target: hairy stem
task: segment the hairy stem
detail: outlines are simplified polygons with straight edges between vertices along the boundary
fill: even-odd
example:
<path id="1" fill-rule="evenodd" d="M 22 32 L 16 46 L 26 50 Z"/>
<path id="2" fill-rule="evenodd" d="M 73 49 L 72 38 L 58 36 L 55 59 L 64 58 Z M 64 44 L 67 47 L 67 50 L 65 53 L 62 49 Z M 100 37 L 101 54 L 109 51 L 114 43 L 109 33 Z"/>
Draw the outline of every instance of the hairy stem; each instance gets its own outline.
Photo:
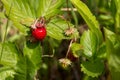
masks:
<path id="1" fill-rule="evenodd" d="M 0 54 L 0 63 L 1 61 L 1 60 L 4 48 L 4 44 L 6 39 L 8 26 L 9 24 L 9 18 L 11 11 L 13 3 L 12 3 L 10 7 L 10 9 L 7 17 L 8 19 L 7 20 L 5 32 L 4 37 L 2 43 L 2 48 Z"/>

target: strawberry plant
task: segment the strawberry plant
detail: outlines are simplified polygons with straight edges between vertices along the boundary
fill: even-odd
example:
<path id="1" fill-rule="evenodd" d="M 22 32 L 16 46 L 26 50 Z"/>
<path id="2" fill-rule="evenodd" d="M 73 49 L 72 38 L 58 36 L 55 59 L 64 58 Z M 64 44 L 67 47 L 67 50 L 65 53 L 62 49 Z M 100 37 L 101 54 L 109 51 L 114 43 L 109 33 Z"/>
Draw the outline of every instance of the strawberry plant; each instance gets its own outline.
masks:
<path id="1" fill-rule="evenodd" d="M 120 39 L 119 35 L 120 31 L 120 0 L 95 0 L 97 1 L 87 0 L 84 1 L 80 0 L 1 0 L 1 4 L 2 6 L 0 14 L 0 25 L 1 33 L 0 37 L 1 42 L 0 43 L 0 80 L 99 80 L 119 80 L 120 70 L 119 71 L 120 61 L 120 54 L 119 56 L 120 48 Z"/>

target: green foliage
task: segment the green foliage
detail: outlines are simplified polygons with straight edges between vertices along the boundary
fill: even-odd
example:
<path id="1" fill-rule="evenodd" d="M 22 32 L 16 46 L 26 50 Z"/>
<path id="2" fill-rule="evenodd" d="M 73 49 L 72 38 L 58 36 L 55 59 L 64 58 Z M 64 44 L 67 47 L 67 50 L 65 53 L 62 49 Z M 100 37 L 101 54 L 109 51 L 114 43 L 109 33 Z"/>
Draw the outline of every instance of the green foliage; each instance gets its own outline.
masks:
<path id="1" fill-rule="evenodd" d="M 70 23 L 66 23 L 68 22 L 61 20 L 63 19 L 54 19 L 50 21 L 47 25 L 47 32 L 48 36 L 49 36 L 53 38 L 58 40 L 67 39 L 78 38 L 79 36 L 77 29 L 74 28 L 74 25 Z M 69 36 L 65 35 L 65 31 L 70 28 L 71 28 L 75 29 L 74 32 L 73 34 Z M 69 24 L 69 25 L 68 26 L 68 24 Z"/>
<path id="2" fill-rule="evenodd" d="M 118 35 L 117 35 L 109 30 L 105 29 L 106 37 L 106 42 L 107 52 L 107 56 L 108 62 L 112 76 L 112 80 L 119 80 L 120 78 L 118 75 L 119 75 L 120 73 L 120 69 L 119 71 L 120 67 L 120 53 L 119 55 L 120 49 L 120 36 Z M 117 75 L 115 75 L 116 73 Z"/>
<path id="3" fill-rule="evenodd" d="M 83 45 L 83 48 L 84 52 L 83 52 L 86 57 L 89 61 L 86 61 L 81 64 L 81 68 L 82 66 L 81 70 L 86 74 L 89 76 L 93 77 L 97 77 L 102 74 L 102 73 L 104 69 L 104 65 L 102 61 L 103 60 L 96 60 L 97 58 L 97 56 L 101 55 L 99 54 L 104 54 L 104 52 L 101 48 L 97 47 L 99 45 L 98 42 L 96 35 L 95 36 L 93 32 L 88 30 L 89 31 L 85 31 L 82 36 L 81 39 L 81 45 Z M 99 52 L 100 49 L 101 52 Z M 98 52 L 100 53 L 97 53 Z"/>
<path id="4" fill-rule="evenodd" d="M 6 13 L 7 17 L 13 21 L 15 25 L 20 31 L 26 35 L 27 33 L 28 30 L 29 32 L 29 28 L 25 27 L 25 25 L 29 26 L 30 28 L 30 26 L 34 21 L 36 18 L 40 18 L 42 16 L 46 17 L 47 19 L 57 14 L 58 12 L 59 14 L 59 10 L 56 8 L 59 8 L 63 2 L 62 0 L 58 0 L 54 2 L 53 0 L 37 0 L 33 2 L 34 1 L 26 0 L 2 0 L 3 3 L 5 7 L 6 11 Z"/>
<path id="5" fill-rule="evenodd" d="M 111 3 L 110 8 L 114 21 L 114 25 L 115 31 L 113 32 L 107 29 L 105 29 L 106 43 L 107 57 L 110 70 L 111 74 L 111 76 L 112 80 L 119 80 L 120 79 L 119 74 L 120 76 L 120 69 L 119 71 L 120 66 L 119 68 L 120 64 L 120 56 L 119 58 L 120 54 L 119 56 L 120 48 L 120 35 L 119 37 L 120 29 L 120 0 L 111 0 Z"/>
<path id="6" fill-rule="evenodd" d="M 94 61 L 92 62 L 86 62 L 81 65 L 82 69 L 82 71 L 88 75 L 93 77 L 97 77 L 102 73 L 103 69 L 103 67 L 104 67 L 102 62 L 100 62 L 101 60 L 97 63 L 97 62 L 94 63 L 95 58 L 96 60 L 97 55 L 97 51 L 98 51 L 100 46 L 102 42 L 102 34 L 99 28 L 99 26 L 98 21 L 97 21 L 95 16 L 93 16 L 93 15 L 90 11 L 88 7 L 81 1 L 77 0 L 71 0 L 71 1 L 77 9 L 80 14 L 87 24 L 90 30 L 84 32 L 80 40 L 80 42 L 83 47 L 84 52 L 83 52 L 84 54 L 87 58 L 88 59 L 91 61 Z M 101 64 L 100 71 L 98 67 L 100 66 Z M 95 70 L 95 71 L 93 70 L 94 68 Z"/>
<path id="7" fill-rule="evenodd" d="M 1 76 L 0 76 L 1 78 L 0 79 L 6 80 L 6 78 L 11 77 L 17 80 L 33 80 L 34 77 L 41 65 L 40 66 L 41 62 L 41 52 L 42 54 L 41 50 L 42 51 L 40 47 L 37 43 L 33 44 L 32 42 L 32 44 L 27 42 L 25 45 L 24 50 L 24 55 L 21 55 L 17 50 L 15 45 L 11 43 L 5 43 L 4 46 L 3 52 L 2 49 L 2 43 L 0 46 L 0 52 L 2 51 L 3 53 L 1 60 L 0 65 L 4 66 L 0 68 L 0 72 Z"/>
<path id="8" fill-rule="evenodd" d="M 3 12 L 0 12 L 0 18 L 5 18 L 5 16 Z"/>
<path id="9" fill-rule="evenodd" d="M 102 40 L 102 35 L 100 31 L 98 21 L 97 21 L 95 16 L 93 16 L 93 15 L 90 11 L 89 9 L 82 1 L 78 0 L 71 0 L 71 1 L 75 6 L 80 14 L 87 24 L 90 30 L 94 32 L 95 36 L 96 34 L 99 41 L 99 44 L 101 44 Z"/>
<path id="10" fill-rule="evenodd" d="M 120 33 L 120 0 L 113 0 L 115 1 L 116 9 L 116 13 L 114 19 L 115 17 L 115 21 L 116 31 L 118 33 Z"/>
<path id="11" fill-rule="evenodd" d="M 1 42 L 0 47 L 0 55 L 2 55 L 1 59 L 0 64 L 4 66 L 14 67 L 17 63 L 18 56 L 18 52 L 16 46 L 14 44 L 7 42 L 9 43 L 7 43 L 2 44 Z M 2 51 L 2 47 L 4 44 L 4 48 Z M 1 54 L 2 53 L 4 54 Z"/>
<path id="12" fill-rule="evenodd" d="M 71 48 L 72 52 L 75 57 L 78 57 L 82 54 L 83 50 L 83 46 L 82 45 L 77 43 L 73 43 L 71 46 Z"/>
<path id="13" fill-rule="evenodd" d="M 96 35 L 95 36 L 93 32 L 88 30 L 89 31 L 85 31 L 82 36 L 81 39 L 81 43 L 83 46 L 84 54 L 89 58 L 93 56 L 95 53 L 96 55 L 96 52 L 98 48 L 97 45 L 98 47 L 98 41 Z"/>
<path id="14" fill-rule="evenodd" d="M 24 49 L 23 53 L 24 51 L 24 56 L 27 56 L 31 61 L 33 65 L 34 63 L 35 68 L 38 69 L 39 69 L 41 65 L 40 66 L 41 62 L 42 50 L 42 48 L 39 43 L 30 43 L 29 41 L 25 43 L 27 44 L 24 45 Z"/>
<path id="15" fill-rule="evenodd" d="M 38 4 L 39 2 L 38 9 L 36 11 L 37 13 L 37 17 L 44 16 L 47 18 L 49 18 L 56 15 L 57 14 L 61 12 L 60 9 L 57 9 L 63 4 L 63 0 L 55 0 L 57 1 L 49 0 L 50 1 L 46 0 L 37 0 L 39 1 Z"/>
<path id="16" fill-rule="evenodd" d="M 23 54 L 24 52 L 23 56 L 21 56 L 16 66 L 15 70 L 17 74 L 15 75 L 15 79 L 18 80 L 29 80 L 27 79 L 32 80 L 33 80 L 34 76 L 37 74 L 37 70 L 40 69 L 41 63 L 41 56 L 42 52 L 40 51 L 42 51 L 40 46 L 38 45 L 40 44 L 27 42 L 25 44 Z"/>
<path id="17" fill-rule="evenodd" d="M 102 74 L 103 70 L 104 70 L 104 66 L 103 62 L 102 62 L 99 60 L 94 60 L 96 61 L 91 61 L 93 62 L 89 61 L 83 62 L 81 65 L 82 69 L 81 69 L 84 73 L 88 75 L 88 76 L 97 77 Z"/>
<path id="18" fill-rule="evenodd" d="M 98 51 L 97 52 L 97 57 L 102 59 L 106 59 L 107 56 L 106 51 L 106 43 L 103 42 L 102 46 L 101 44 Z"/>
<path id="19" fill-rule="evenodd" d="M 15 25 L 19 30 L 25 34 L 26 34 L 27 28 L 21 24 L 22 20 L 26 19 L 29 20 L 34 20 L 35 16 L 35 14 L 32 14 L 32 11 L 29 4 L 28 4 L 27 0 L 2 0 L 2 1 L 4 5 L 6 10 L 6 14 L 8 18 L 12 20 Z"/>
<path id="20" fill-rule="evenodd" d="M 14 79 L 14 75 L 15 73 L 13 69 L 9 67 L 4 67 L 0 68 L 0 80 L 14 80 L 13 77 Z"/>
<path id="21" fill-rule="evenodd" d="M 5 80 L 6 80 L 6 78 L 14 78 L 13 74 L 14 75 L 15 74 L 14 67 L 16 66 L 18 58 L 18 52 L 14 44 L 10 43 L 4 43 L 4 49 L 2 51 L 2 46 L 3 44 L 0 44 L 0 54 L 1 52 L 0 56 L 2 54 L 1 60 L 0 61 L 0 65 L 2 65 L 0 68 L 0 79 Z M 3 55 L 2 53 L 3 51 Z M 11 80 L 13 79 L 9 79 Z"/>
<path id="22" fill-rule="evenodd" d="M 0 61 L 0 65 L 2 65 L 2 67 L 0 67 L 0 79 L 3 80 L 10 79 L 8 80 L 13 80 L 15 72 L 13 69 L 16 65 L 17 64 L 18 54 L 17 55 L 18 51 L 16 49 L 15 45 L 11 43 L 4 43 L 4 50 L 3 48 L 4 55 L 3 53 L 2 57 Z M 2 53 L 2 44 L 0 44 L 0 54 L 1 52 L 0 56 Z"/>

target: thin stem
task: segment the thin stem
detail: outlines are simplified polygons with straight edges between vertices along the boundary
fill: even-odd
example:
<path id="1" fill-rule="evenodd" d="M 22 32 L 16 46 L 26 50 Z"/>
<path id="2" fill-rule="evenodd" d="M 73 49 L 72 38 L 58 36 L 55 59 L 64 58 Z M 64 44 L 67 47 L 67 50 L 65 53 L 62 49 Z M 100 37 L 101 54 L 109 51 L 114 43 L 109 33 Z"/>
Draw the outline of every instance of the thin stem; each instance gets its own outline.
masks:
<path id="1" fill-rule="evenodd" d="M 70 51 L 70 50 L 73 40 L 73 38 L 70 42 L 69 46 L 68 47 L 68 48 L 66 55 L 66 59 L 68 55 Z"/>
<path id="2" fill-rule="evenodd" d="M 10 9 L 7 17 L 8 17 L 7 21 L 6 26 L 4 37 L 2 43 L 2 47 L 0 55 L 0 63 L 1 61 L 2 55 L 3 53 L 5 40 L 7 35 L 7 31 L 9 23 L 9 18 L 11 11 L 13 2 L 10 7 Z"/>
<path id="3" fill-rule="evenodd" d="M 50 55 L 42 55 L 42 57 L 48 57 L 52 58 L 54 55 L 54 54 Z"/>
<path id="4" fill-rule="evenodd" d="M 66 1 L 67 5 L 67 9 L 68 19 L 70 21 L 69 15 L 70 17 L 69 12 L 69 7 L 68 9 L 69 5 L 68 6 L 69 1 L 67 0 Z M 69 29 L 70 27 L 69 22 L 67 22 L 68 24 Z"/>
<path id="5" fill-rule="evenodd" d="M 78 27 L 78 21 L 77 16 L 71 3 L 70 2 L 71 11 L 73 18 L 75 22 L 75 26 Z"/>

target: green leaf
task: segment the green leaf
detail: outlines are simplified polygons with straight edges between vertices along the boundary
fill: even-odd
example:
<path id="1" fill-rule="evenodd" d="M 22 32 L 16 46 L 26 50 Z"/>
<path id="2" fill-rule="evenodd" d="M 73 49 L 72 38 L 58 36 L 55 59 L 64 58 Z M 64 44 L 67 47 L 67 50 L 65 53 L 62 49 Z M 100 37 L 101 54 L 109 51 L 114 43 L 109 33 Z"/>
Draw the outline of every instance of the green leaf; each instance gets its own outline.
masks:
<path id="1" fill-rule="evenodd" d="M 6 10 L 7 17 L 12 20 L 15 25 L 20 31 L 26 35 L 27 35 L 27 31 L 30 30 L 26 27 L 25 28 L 25 24 L 27 26 L 29 26 L 33 23 L 35 19 L 40 17 L 43 16 L 48 19 L 49 18 L 56 15 L 56 14 L 60 13 L 60 9 L 59 9 L 62 4 L 63 4 L 63 0 L 54 0 L 56 1 L 51 0 L 47 1 L 49 0 L 2 0 L 3 3 Z"/>
<path id="2" fill-rule="evenodd" d="M 116 28 L 116 32 L 120 34 L 120 12 L 117 12 L 115 17 L 115 21 L 116 23 L 115 22 Z"/>
<path id="3" fill-rule="evenodd" d="M 17 51 L 16 46 L 12 43 L 7 43 L 9 42 L 5 43 L 4 42 L 4 48 L 2 54 L 3 52 L 0 64 L 4 67 L 1 67 L 0 70 L 0 74 L 2 74 L 0 76 L 1 78 L 0 79 L 5 80 L 3 79 L 8 80 L 6 79 L 11 80 L 12 80 L 12 78 L 8 76 L 11 76 L 15 78 L 15 80 L 33 80 L 33 79 L 36 74 L 38 69 L 40 69 L 41 63 L 41 55 L 42 51 L 41 48 L 42 50 L 41 45 L 40 47 L 38 43 L 34 43 L 26 42 L 24 49 L 24 55 L 22 55 Z M 1 43 L 0 45 L 0 53 L 2 50 L 2 46 L 3 46 Z M 1 76 L 2 75 L 3 75 L 5 76 Z"/>
<path id="4" fill-rule="evenodd" d="M 120 51 L 120 36 L 114 33 L 107 29 L 105 29 L 106 41 L 107 55 L 108 62 L 110 70 L 112 76 L 112 80 L 120 80 L 120 77 L 117 75 L 120 75 L 120 53 L 119 55 Z"/>
<path id="5" fill-rule="evenodd" d="M 93 15 L 90 11 L 89 9 L 82 1 L 78 0 L 71 0 L 71 1 L 75 7 L 76 7 L 78 11 L 85 21 L 90 29 L 92 31 L 96 34 L 99 41 L 99 44 L 101 44 L 102 40 L 102 33 L 100 31 L 98 21 L 97 21 L 95 16 L 93 16 Z"/>
<path id="6" fill-rule="evenodd" d="M 37 11 L 37 17 L 44 16 L 47 18 L 51 18 L 49 17 L 54 16 L 59 13 L 60 13 L 60 11 L 59 7 L 63 4 L 63 0 L 40 0 L 39 3 L 39 5 Z"/>
<path id="7" fill-rule="evenodd" d="M 32 62 L 28 57 L 29 56 L 19 56 L 19 59 L 17 64 L 15 68 L 15 70 L 16 74 L 14 76 L 16 77 L 13 79 L 18 80 L 33 80 L 35 75 L 37 72 L 37 70 L 35 66 Z"/>
<path id="8" fill-rule="evenodd" d="M 24 46 L 23 52 L 24 50 L 24 56 L 19 56 L 20 59 L 19 60 L 15 69 L 15 70 L 17 74 L 15 76 L 15 80 L 33 80 L 36 74 L 38 69 L 40 69 L 41 64 L 42 50 L 40 49 L 42 49 L 40 45 L 38 43 L 34 43 L 26 42 Z"/>
<path id="9" fill-rule="evenodd" d="M 110 5 L 111 12 L 114 19 L 114 20 L 115 28 L 114 26 L 116 33 L 119 33 L 120 35 L 120 0 L 111 0 Z"/>
<path id="10" fill-rule="evenodd" d="M 71 49 L 74 56 L 79 57 L 80 56 L 83 49 L 83 46 L 82 45 L 77 43 L 73 43 L 71 46 Z"/>
<path id="11" fill-rule="evenodd" d="M 5 16 L 3 12 L 0 12 L 0 18 L 5 18 Z"/>
<path id="12" fill-rule="evenodd" d="M 24 55 L 28 57 L 29 58 L 36 68 L 37 69 L 39 69 L 41 64 L 42 51 L 42 47 L 38 44 L 40 43 L 30 43 L 29 41 L 27 42 L 26 43 L 24 47 Z"/>
<path id="13" fill-rule="evenodd" d="M 70 39 L 79 37 L 79 33 L 78 33 L 77 29 L 76 29 L 73 27 L 75 26 L 69 23 L 69 27 L 68 26 L 68 23 L 67 22 L 60 19 L 54 19 L 50 21 L 47 25 L 47 35 L 55 39 L 59 40 L 66 39 Z M 70 26 L 72 28 L 74 28 L 74 32 L 71 36 L 66 36 L 65 34 L 65 30 L 67 30 Z"/>
<path id="14" fill-rule="evenodd" d="M 99 29 L 99 25 L 95 17 L 96 16 L 92 16 L 94 15 L 90 12 L 89 8 L 81 1 L 79 0 L 72 0 L 70 1 L 74 4 L 78 11 L 81 15 L 88 25 L 90 29 L 95 30 L 96 28 Z"/>
<path id="15" fill-rule="evenodd" d="M 9 42 L 6 42 L 3 44 L 0 43 L 0 53 L 3 53 L 1 54 L 0 55 L 1 55 L 1 59 L 0 64 L 1 65 L 0 70 L 0 79 L 3 80 L 13 80 L 15 72 L 14 69 L 15 65 L 16 66 L 18 58 L 19 60 L 18 56 L 18 52 L 15 45 L 14 44 Z"/>
<path id="16" fill-rule="evenodd" d="M 0 80 L 14 80 L 14 75 L 15 73 L 13 69 L 8 67 L 1 67 L 0 70 Z"/>
<path id="17" fill-rule="evenodd" d="M 120 1 L 118 0 L 111 0 L 114 1 L 116 8 L 120 14 Z"/>
<path id="18" fill-rule="evenodd" d="M 96 52 L 99 44 L 98 45 L 98 40 L 96 36 L 93 32 L 88 30 L 89 31 L 85 31 L 82 36 L 81 39 L 81 44 L 83 47 L 84 53 L 88 58 L 93 56 Z"/>
<path id="19" fill-rule="evenodd" d="M 117 9 L 115 16 L 115 22 L 116 32 L 120 34 L 120 0 L 114 0 L 116 7 L 116 11 Z"/>
<path id="20" fill-rule="evenodd" d="M 19 30 L 25 34 L 26 34 L 26 33 L 28 29 L 20 23 L 22 22 L 25 18 L 27 23 L 30 22 L 28 23 L 31 24 L 31 21 L 29 22 L 29 18 L 30 20 L 34 20 L 35 18 L 35 11 L 34 13 L 31 7 L 28 2 L 28 0 L 2 0 L 3 3 L 6 10 L 6 14 L 8 18 L 12 20 L 15 25 Z"/>
<path id="21" fill-rule="evenodd" d="M 99 48 L 99 50 L 97 52 L 97 57 L 100 58 L 106 59 L 107 54 L 106 53 L 106 44 L 104 42 Z"/>
<path id="22" fill-rule="evenodd" d="M 97 60 L 92 62 L 88 61 L 84 62 L 81 64 L 81 70 L 86 74 L 89 76 L 93 77 L 97 77 L 102 74 L 102 73 L 104 69 L 104 64 L 99 60 Z"/>
<path id="23" fill-rule="evenodd" d="M 99 78 L 93 77 L 86 75 L 85 75 L 83 80 L 99 80 Z"/>
<path id="24" fill-rule="evenodd" d="M 4 66 L 14 67 L 17 64 L 17 59 L 18 59 L 18 52 L 16 46 L 12 43 L 7 42 L 3 44 L 0 44 L 0 53 L 1 53 L 1 51 L 2 51 L 2 57 L 1 57 L 1 61 L 0 64 L 4 65 Z M 2 46 L 4 46 L 3 51 L 2 51 Z M 1 54 L 0 55 L 1 55 Z"/>

